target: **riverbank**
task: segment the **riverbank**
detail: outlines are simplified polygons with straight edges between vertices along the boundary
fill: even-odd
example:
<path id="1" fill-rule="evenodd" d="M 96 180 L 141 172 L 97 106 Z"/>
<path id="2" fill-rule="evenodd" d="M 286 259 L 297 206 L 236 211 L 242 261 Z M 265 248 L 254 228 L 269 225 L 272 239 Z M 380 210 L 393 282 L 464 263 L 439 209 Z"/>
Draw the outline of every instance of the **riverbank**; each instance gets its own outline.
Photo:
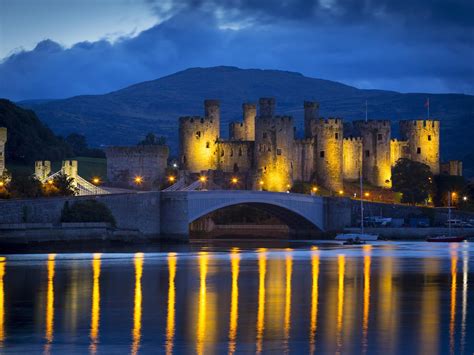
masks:
<path id="1" fill-rule="evenodd" d="M 449 235 L 449 229 L 442 227 L 416 228 L 405 227 L 399 228 L 383 227 L 385 228 L 364 228 L 364 232 L 371 234 L 378 234 L 382 238 L 392 240 L 425 240 L 428 236 Z M 468 238 L 474 238 L 474 228 L 455 228 L 451 230 L 451 234 L 465 236 Z M 360 228 L 346 228 L 344 232 L 360 232 Z"/>

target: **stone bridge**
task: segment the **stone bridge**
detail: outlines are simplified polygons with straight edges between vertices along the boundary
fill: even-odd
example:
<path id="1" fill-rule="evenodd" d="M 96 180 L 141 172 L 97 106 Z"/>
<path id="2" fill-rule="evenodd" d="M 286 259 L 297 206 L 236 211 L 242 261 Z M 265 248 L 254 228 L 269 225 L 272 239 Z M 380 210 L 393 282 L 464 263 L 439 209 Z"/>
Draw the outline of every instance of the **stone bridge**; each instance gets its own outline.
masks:
<path id="1" fill-rule="evenodd" d="M 171 238 L 187 238 L 189 231 L 189 224 L 203 216 L 223 208 L 235 205 L 249 205 L 272 214 L 288 225 L 291 234 L 304 233 L 311 231 L 326 231 L 333 228 L 334 221 L 338 220 L 334 213 L 328 214 L 330 207 L 328 203 L 329 199 L 322 197 L 290 193 L 281 193 L 258 191 L 236 190 L 189 191 L 161 192 L 160 205 L 161 234 Z M 339 210 L 337 214 L 350 222 L 350 211 Z M 332 200 L 343 201 L 339 197 Z"/>

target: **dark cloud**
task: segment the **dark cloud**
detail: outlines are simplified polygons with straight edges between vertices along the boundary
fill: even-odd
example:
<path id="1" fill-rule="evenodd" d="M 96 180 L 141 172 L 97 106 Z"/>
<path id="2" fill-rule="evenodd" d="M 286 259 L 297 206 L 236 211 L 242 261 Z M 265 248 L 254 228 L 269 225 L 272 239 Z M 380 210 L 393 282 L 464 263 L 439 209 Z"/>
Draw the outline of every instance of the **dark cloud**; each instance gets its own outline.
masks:
<path id="1" fill-rule="evenodd" d="M 150 5 L 161 16 L 169 19 L 132 38 L 121 38 L 112 44 L 106 40 L 79 43 L 67 49 L 50 40 L 41 42 L 34 50 L 17 53 L 5 59 L 0 65 L 0 95 L 11 99 L 52 98 L 108 92 L 140 81 L 149 80 L 193 66 L 234 65 L 246 68 L 255 67 L 299 71 L 306 75 L 341 81 L 358 86 L 406 91 L 449 92 L 462 92 L 474 94 L 474 15 L 473 1 L 383 0 L 379 1 L 333 0 L 308 1 L 298 0 L 279 2 L 271 0 L 198 1 L 178 1 L 177 5 L 163 6 L 163 2 L 150 1 Z"/>

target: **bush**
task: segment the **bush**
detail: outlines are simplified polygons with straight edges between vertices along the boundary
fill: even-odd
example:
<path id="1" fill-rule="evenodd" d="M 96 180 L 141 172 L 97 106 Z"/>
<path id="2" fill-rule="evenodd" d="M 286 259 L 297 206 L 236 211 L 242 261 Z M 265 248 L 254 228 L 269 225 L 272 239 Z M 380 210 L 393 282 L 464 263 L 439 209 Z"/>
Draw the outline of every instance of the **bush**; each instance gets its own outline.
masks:
<path id="1" fill-rule="evenodd" d="M 72 206 L 69 206 L 69 202 L 65 202 L 62 212 L 61 217 L 61 222 L 103 222 L 110 223 L 114 227 L 116 226 L 116 222 L 114 217 L 108 207 L 104 204 L 95 200 L 85 200 L 83 201 L 78 201 L 73 203 Z"/>

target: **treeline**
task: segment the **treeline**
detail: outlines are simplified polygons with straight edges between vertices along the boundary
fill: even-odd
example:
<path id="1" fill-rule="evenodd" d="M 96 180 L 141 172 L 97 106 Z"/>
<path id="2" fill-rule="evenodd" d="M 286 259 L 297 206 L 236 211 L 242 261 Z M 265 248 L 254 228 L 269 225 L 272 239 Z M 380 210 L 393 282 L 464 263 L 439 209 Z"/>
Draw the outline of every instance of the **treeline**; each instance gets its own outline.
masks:
<path id="1" fill-rule="evenodd" d="M 104 153 L 98 149 L 90 149 L 87 145 L 85 137 L 75 133 L 71 134 L 65 138 L 55 135 L 50 128 L 40 121 L 36 114 L 31 110 L 24 109 L 5 99 L 0 99 L 0 127 L 6 127 L 8 131 L 7 142 L 5 150 L 6 159 L 8 163 L 29 164 L 37 160 L 47 160 L 56 161 L 77 156 L 104 157 Z"/>

